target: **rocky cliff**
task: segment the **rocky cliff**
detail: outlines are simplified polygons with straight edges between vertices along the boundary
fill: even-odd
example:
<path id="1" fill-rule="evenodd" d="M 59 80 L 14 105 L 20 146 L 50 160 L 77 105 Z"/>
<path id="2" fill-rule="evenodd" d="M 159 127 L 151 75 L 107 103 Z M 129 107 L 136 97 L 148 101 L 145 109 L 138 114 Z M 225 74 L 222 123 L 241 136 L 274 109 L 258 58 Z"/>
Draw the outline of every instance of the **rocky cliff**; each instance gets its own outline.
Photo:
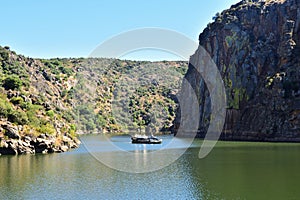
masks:
<path id="1" fill-rule="evenodd" d="M 300 0 L 245 0 L 220 13 L 217 13 L 213 20 L 199 36 L 199 44 L 207 51 L 219 69 L 227 93 L 227 109 L 226 120 L 221 139 L 234 140 L 279 141 L 300 141 Z M 200 107 L 200 118 L 198 136 L 203 137 L 207 130 L 210 120 L 211 105 L 209 92 L 201 76 L 191 63 L 185 77 L 194 89 L 197 95 Z M 175 128 L 180 126 L 180 113 L 178 113 Z M 182 91 L 182 98 L 191 98 L 186 94 Z M 196 65 L 201 67 L 200 59 Z"/>

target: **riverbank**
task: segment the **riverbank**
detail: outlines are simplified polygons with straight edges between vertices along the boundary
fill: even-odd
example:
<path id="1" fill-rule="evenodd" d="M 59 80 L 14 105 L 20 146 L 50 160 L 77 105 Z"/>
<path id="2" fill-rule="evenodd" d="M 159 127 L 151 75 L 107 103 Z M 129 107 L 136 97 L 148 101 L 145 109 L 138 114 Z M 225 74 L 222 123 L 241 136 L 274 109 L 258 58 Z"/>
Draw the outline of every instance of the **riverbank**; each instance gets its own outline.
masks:
<path id="1" fill-rule="evenodd" d="M 51 153 L 56 153 L 65 152 L 73 148 L 79 147 L 80 142 L 77 138 L 66 135 L 55 136 L 48 134 L 42 134 L 38 136 L 30 135 L 20 135 L 18 131 L 18 127 L 11 124 L 7 124 L 2 127 L 5 133 L 5 134 L 0 137 L 0 155 L 12 155 L 27 154 L 44 153 L 42 154 Z"/>

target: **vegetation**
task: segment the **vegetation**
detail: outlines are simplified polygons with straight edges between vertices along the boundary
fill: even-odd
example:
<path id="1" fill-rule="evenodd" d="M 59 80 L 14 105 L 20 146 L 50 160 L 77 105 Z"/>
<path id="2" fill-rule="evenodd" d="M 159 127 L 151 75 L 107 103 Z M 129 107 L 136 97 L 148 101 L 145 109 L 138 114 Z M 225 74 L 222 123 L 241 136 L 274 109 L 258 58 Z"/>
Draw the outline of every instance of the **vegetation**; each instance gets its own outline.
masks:
<path id="1" fill-rule="evenodd" d="M 43 84 L 43 80 L 40 79 L 34 83 L 30 81 L 29 74 L 37 73 L 41 70 L 47 70 L 47 66 L 42 62 L 35 66 L 35 69 L 28 66 L 38 61 L 20 56 L 9 50 L 9 47 L 0 48 L 0 71 L 1 83 L 0 88 L 1 92 L 0 99 L 0 120 L 3 123 L 10 122 L 14 124 L 23 126 L 23 134 L 33 135 L 37 136 L 43 133 L 52 134 L 59 134 L 53 125 L 56 123 L 55 118 L 62 118 L 59 116 L 64 114 L 51 109 L 52 106 L 45 102 L 51 102 L 53 97 L 42 93 L 41 89 L 46 90 L 51 94 L 51 89 L 56 88 L 52 84 L 50 85 L 42 87 L 38 84 Z M 70 76 L 73 70 L 68 68 L 57 65 L 60 71 L 61 76 Z M 62 122 L 68 127 L 70 127 L 64 121 Z M 53 65 L 58 63 L 53 61 Z"/>
<path id="2" fill-rule="evenodd" d="M 4 80 L 3 79 L 3 84 L 2 86 L 7 90 L 11 90 L 9 89 L 16 90 L 20 90 L 21 86 L 22 86 L 22 82 L 20 78 L 16 75 L 12 74 L 14 75 L 10 75 L 6 76 Z"/>
<path id="3" fill-rule="evenodd" d="M 161 130 L 166 130 L 170 127 L 175 116 L 176 104 L 175 94 L 179 89 L 181 82 L 180 78 L 187 72 L 187 62 L 136 62 L 124 60 L 106 59 L 33 59 L 18 55 L 6 48 L 0 47 L 0 87 L 1 92 L 0 101 L 0 121 L 8 121 L 14 124 L 23 126 L 24 134 L 39 135 L 43 133 L 60 135 L 65 134 L 75 137 L 77 131 L 90 132 L 117 132 L 144 128 L 154 124 Z M 117 111 L 113 109 L 121 109 Z"/>

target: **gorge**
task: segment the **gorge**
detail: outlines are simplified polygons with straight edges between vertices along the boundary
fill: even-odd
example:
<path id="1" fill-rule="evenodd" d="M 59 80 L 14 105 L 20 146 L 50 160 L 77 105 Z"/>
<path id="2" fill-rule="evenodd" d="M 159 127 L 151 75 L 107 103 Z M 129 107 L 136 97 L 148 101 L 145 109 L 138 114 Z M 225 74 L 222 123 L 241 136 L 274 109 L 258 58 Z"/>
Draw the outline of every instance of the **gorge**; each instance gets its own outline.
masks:
<path id="1" fill-rule="evenodd" d="M 176 94 L 179 93 L 180 98 L 192 98 L 184 90 L 179 92 L 179 86 L 183 76 L 190 83 L 198 98 L 200 115 L 197 137 L 204 138 L 211 120 L 211 105 L 209 92 L 203 79 L 192 64 L 182 61 L 164 61 L 158 62 L 136 61 L 102 58 L 80 58 L 34 59 L 19 55 L 7 47 L 0 47 L 1 84 L 0 109 L 0 154 L 16 154 L 64 152 L 81 144 L 75 134 L 90 133 L 119 133 L 125 131 L 140 131 L 149 125 L 151 121 L 156 123 L 153 132 L 171 131 L 176 132 L 185 119 L 180 116 Z M 300 0 L 244 0 L 213 17 L 214 22 L 208 24 L 206 29 L 199 35 L 199 45 L 206 50 L 218 68 L 226 90 L 227 100 L 225 123 L 221 136 L 223 140 L 290 142 L 300 142 L 300 4 Z M 119 110 L 113 111 L 111 107 L 117 97 L 124 97 L 128 99 L 115 101 L 115 105 L 126 110 L 129 115 L 122 115 Z M 148 74 L 156 74 L 152 67 L 157 67 L 164 72 L 165 78 L 153 78 Z M 187 112 L 192 112 L 194 108 L 189 106 L 187 101 L 183 101 L 181 107 L 187 108 Z M 134 72 L 135 77 L 122 80 L 122 75 Z M 125 95 L 128 88 L 134 91 L 129 97 Z M 131 88 L 136 82 L 139 87 Z M 170 90 L 167 86 L 171 86 L 175 90 Z M 196 53 L 192 58 L 198 58 Z M 201 66 L 200 60 L 197 65 Z"/>

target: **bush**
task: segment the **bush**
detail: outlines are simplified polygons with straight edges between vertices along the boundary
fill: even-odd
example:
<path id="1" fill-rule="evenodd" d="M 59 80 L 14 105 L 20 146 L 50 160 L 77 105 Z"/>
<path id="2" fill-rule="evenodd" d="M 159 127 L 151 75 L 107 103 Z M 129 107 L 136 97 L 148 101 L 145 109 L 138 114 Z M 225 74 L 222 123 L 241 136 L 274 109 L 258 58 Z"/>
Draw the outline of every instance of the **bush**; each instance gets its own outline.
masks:
<path id="1" fill-rule="evenodd" d="M 69 133 L 72 138 L 75 137 L 76 137 L 76 125 L 75 124 L 71 124 L 70 126 Z"/>
<path id="2" fill-rule="evenodd" d="M 70 122 L 75 119 L 76 116 L 74 115 L 75 114 L 69 111 L 66 112 L 65 111 L 62 117 L 63 118 L 69 122 Z"/>
<path id="3" fill-rule="evenodd" d="M 30 125 L 31 125 L 35 127 L 39 127 L 41 123 L 41 118 L 39 118 L 36 116 L 38 112 L 38 111 L 42 109 L 42 107 L 38 105 L 28 104 L 27 107 L 28 105 L 27 112 L 26 112 Z"/>
<path id="4" fill-rule="evenodd" d="M 0 51 L 0 60 L 4 60 L 5 61 L 9 59 L 9 55 L 7 51 L 1 48 Z"/>
<path id="5" fill-rule="evenodd" d="M 17 75 L 22 78 L 29 79 L 28 74 L 24 66 L 24 65 L 19 62 L 15 61 L 11 62 L 8 62 L 10 63 L 4 62 L 2 64 L 2 69 L 4 74 L 9 75 Z"/>
<path id="6" fill-rule="evenodd" d="M 102 115 L 98 115 L 97 118 L 97 125 L 101 126 L 99 127 L 104 127 L 106 124 L 106 120 Z"/>
<path id="7" fill-rule="evenodd" d="M 24 103 L 24 99 L 23 98 L 18 96 L 19 97 L 14 97 L 9 100 L 15 105 L 22 105 Z"/>
<path id="8" fill-rule="evenodd" d="M 63 90 L 61 93 L 61 97 L 63 98 L 67 96 L 68 91 L 67 90 Z"/>
<path id="9" fill-rule="evenodd" d="M 92 108 L 89 107 L 84 105 L 82 105 L 77 108 L 79 112 L 80 115 L 93 115 L 94 114 Z"/>
<path id="10" fill-rule="evenodd" d="M 57 132 L 56 131 L 53 125 L 49 123 L 47 123 L 38 128 L 38 132 L 40 132 L 42 134 L 47 134 L 45 133 L 52 135 L 53 135 Z"/>
<path id="11" fill-rule="evenodd" d="M 0 116 L 5 117 L 7 117 L 8 113 L 12 110 L 12 106 L 11 105 L 7 100 L 2 97 L 0 99 Z"/>
<path id="12" fill-rule="evenodd" d="M 24 110 L 25 110 L 29 109 L 32 104 L 29 102 L 22 102 L 20 105 L 20 107 Z"/>
<path id="13" fill-rule="evenodd" d="M 47 112 L 46 110 L 46 115 L 50 117 L 52 119 L 54 116 L 54 111 L 52 110 L 48 110 Z"/>
<path id="14" fill-rule="evenodd" d="M 20 89 L 22 85 L 22 81 L 18 76 L 14 75 L 10 75 L 6 77 L 3 82 L 3 87 L 7 90 L 11 89 L 13 90 L 17 89 L 18 90 Z"/>
<path id="15" fill-rule="evenodd" d="M 93 131 L 96 127 L 96 125 L 95 125 L 93 120 L 92 119 L 88 119 L 90 120 L 86 121 L 85 126 L 86 130 L 91 131 Z"/>
<path id="16" fill-rule="evenodd" d="M 10 111 L 7 116 L 7 117 L 10 122 L 15 123 L 19 125 L 24 125 L 28 123 L 28 118 L 26 114 L 24 112 L 20 111 Z"/>
<path id="17" fill-rule="evenodd" d="M 71 76 L 73 72 L 74 71 L 70 68 L 64 67 L 65 66 L 60 66 L 59 69 L 62 73 L 68 75 L 66 76 Z"/>

